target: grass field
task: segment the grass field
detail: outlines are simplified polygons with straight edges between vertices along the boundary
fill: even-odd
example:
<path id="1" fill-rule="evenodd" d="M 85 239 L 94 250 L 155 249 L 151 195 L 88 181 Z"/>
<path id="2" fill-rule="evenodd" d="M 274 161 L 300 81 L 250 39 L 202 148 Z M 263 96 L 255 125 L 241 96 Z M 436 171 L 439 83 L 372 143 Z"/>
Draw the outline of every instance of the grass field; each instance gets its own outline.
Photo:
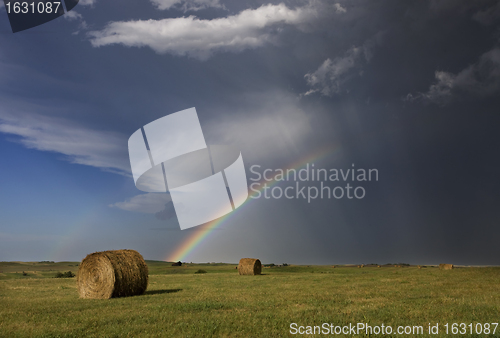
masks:
<path id="1" fill-rule="evenodd" d="M 165 262 L 149 261 L 150 277 L 148 290 L 144 296 L 105 300 L 86 300 L 78 298 L 75 278 L 53 278 L 57 271 L 78 271 L 77 262 L 44 263 L 0 263 L 0 337 L 286 337 L 290 336 L 290 324 L 320 326 L 324 323 L 342 326 L 364 322 L 373 326 L 390 325 L 394 331 L 399 326 L 423 326 L 424 334 L 392 335 L 377 335 L 381 337 L 429 337 L 446 336 L 444 324 L 449 323 L 449 333 L 453 323 L 473 324 L 496 323 L 500 321 L 500 268 L 462 268 L 446 271 L 433 267 L 419 269 L 415 267 L 364 267 L 294 266 L 264 269 L 262 276 L 239 276 L 233 264 L 196 264 L 174 268 Z M 428 323 L 439 324 L 439 335 L 428 335 Z M 458 334 L 453 337 L 500 336 L 500 328 L 494 335 Z M 194 274 L 199 268 L 208 273 Z M 357 337 L 368 336 L 361 332 Z"/>

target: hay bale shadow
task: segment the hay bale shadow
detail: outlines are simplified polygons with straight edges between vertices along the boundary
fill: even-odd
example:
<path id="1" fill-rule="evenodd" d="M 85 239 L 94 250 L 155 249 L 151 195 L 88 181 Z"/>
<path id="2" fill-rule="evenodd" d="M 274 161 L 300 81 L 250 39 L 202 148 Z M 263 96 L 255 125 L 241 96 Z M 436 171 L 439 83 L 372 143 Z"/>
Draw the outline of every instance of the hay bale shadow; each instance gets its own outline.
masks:
<path id="1" fill-rule="evenodd" d="M 165 289 L 161 290 L 149 290 L 144 293 L 146 295 L 164 294 L 169 293 L 173 293 L 178 292 L 184 290 L 182 289 Z"/>

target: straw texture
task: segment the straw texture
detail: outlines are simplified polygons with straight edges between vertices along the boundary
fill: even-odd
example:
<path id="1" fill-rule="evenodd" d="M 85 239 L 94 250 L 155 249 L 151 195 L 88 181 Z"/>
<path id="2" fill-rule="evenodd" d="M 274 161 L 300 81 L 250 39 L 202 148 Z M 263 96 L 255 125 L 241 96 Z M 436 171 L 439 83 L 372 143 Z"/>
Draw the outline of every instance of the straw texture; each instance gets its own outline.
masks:
<path id="1" fill-rule="evenodd" d="M 242 258 L 239 263 L 238 268 L 239 274 L 242 275 L 260 275 L 262 267 L 261 263 L 259 259 L 247 258 Z"/>
<path id="2" fill-rule="evenodd" d="M 450 270 L 454 268 L 453 264 L 440 264 L 439 267 L 439 269 L 444 270 Z"/>
<path id="3" fill-rule="evenodd" d="M 97 299 L 107 299 L 117 297 L 123 297 L 143 294 L 146 291 L 148 283 L 148 268 L 142 256 L 136 250 L 115 250 L 113 251 L 106 251 L 89 254 L 80 264 L 77 277 L 77 287 L 80 298 Z"/>

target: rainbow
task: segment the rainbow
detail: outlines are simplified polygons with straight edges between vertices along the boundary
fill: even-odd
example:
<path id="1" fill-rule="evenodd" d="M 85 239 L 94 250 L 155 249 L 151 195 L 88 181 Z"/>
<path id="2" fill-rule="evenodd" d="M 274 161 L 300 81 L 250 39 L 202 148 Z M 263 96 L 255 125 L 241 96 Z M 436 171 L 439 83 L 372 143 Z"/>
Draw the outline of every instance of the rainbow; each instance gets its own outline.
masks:
<path id="1" fill-rule="evenodd" d="M 212 221 L 200 226 L 189 236 L 172 252 L 165 256 L 164 260 L 169 261 L 185 261 L 188 256 L 200 245 L 208 238 L 211 233 L 227 220 L 231 219 L 237 211 L 236 210 L 232 212 Z M 295 162 L 286 168 L 284 169 L 293 169 L 298 170 L 304 167 L 309 163 L 313 163 L 324 158 L 337 153 L 341 150 L 340 145 L 336 145 L 323 148 L 310 155 Z M 256 195 L 264 189 L 264 184 L 261 184 L 262 188 L 249 195 L 249 197 L 238 209 L 242 208 L 249 204 L 255 199 L 251 197 Z M 267 187 L 271 187 L 281 182 L 274 179 L 270 181 L 263 181 L 260 183 L 268 183 Z"/>

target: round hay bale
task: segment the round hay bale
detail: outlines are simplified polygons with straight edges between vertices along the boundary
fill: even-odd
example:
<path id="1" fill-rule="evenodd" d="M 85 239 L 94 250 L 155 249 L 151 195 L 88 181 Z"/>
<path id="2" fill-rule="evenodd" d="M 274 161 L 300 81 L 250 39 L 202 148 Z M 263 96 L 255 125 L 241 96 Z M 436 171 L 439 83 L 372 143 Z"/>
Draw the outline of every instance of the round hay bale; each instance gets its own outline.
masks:
<path id="1" fill-rule="evenodd" d="M 259 259 L 247 258 L 243 258 L 239 260 L 238 271 L 240 275 L 260 275 L 262 267 L 261 263 Z"/>
<path id="2" fill-rule="evenodd" d="M 444 270 L 450 270 L 454 268 L 453 264 L 439 264 L 439 269 Z"/>
<path id="3" fill-rule="evenodd" d="M 79 267 L 77 279 L 77 287 L 80 298 L 95 299 L 105 299 L 138 295 L 142 294 L 146 291 L 148 283 L 148 267 L 142 256 L 136 250 L 116 250 L 110 251 L 97 252 L 87 255 L 81 263 Z"/>

